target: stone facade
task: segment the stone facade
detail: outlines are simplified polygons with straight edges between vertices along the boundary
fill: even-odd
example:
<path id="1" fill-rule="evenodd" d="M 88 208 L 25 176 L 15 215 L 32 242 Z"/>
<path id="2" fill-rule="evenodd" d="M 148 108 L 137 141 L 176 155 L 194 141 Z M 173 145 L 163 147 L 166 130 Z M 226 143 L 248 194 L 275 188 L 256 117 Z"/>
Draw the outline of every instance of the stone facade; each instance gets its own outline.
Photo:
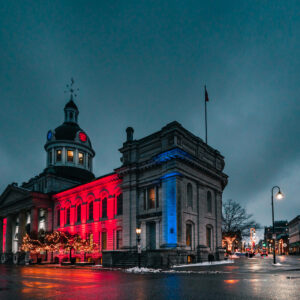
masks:
<path id="1" fill-rule="evenodd" d="M 60 168 L 61 163 L 51 166 L 55 161 L 54 152 L 61 142 L 55 142 L 55 130 L 49 134 L 45 148 L 48 154 L 47 167 L 43 173 L 19 187 L 15 184 L 9 185 L 0 198 L 0 227 L 2 262 L 8 260 L 11 253 L 17 253 L 26 232 L 37 232 L 41 229 L 46 231 L 61 230 L 80 234 L 85 238 L 92 233 L 94 241 L 100 246 L 98 256 L 103 258 L 105 265 L 117 265 L 122 260 L 128 261 L 137 248 L 137 239 L 136 228 L 141 228 L 141 251 L 149 265 L 169 264 L 171 260 L 182 261 L 201 261 L 207 259 L 208 253 L 212 253 L 218 259 L 223 257 L 221 225 L 222 219 L 222 194 L 227 182 L 227 175 L 223 173 L 224 165 L 224 157 L 216 150 L 212 148 L 177 122 L 171 122 L 159 131 L 139 140 L 133 139 L 133 128 L 127 128 L 127 139 L 120 150 L 122 165 L 112 173 L 96 179 L 91 178 L 91 165 L 86 162 L 80 167 L 66 165 Z M 63 142 L 67 149 L 86 149 L 86 157 L 94 155 L 90 142 L 87 146 L 80 146 L 77 132 L 73 138 Z M 69 168 L 79 172 L 77 178 L 70 176 Z"/>

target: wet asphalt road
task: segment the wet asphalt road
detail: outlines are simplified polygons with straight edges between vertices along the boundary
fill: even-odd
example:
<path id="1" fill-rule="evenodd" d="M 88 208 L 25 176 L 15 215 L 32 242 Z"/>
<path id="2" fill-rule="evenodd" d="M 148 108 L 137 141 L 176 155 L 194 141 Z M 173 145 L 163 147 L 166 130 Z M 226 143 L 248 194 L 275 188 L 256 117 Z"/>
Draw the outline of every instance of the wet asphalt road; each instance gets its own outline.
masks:
<path id="1" fill-rule="evenodd" d="M 72 269 L 67 267 L 25 266 L 10 266 L 0 265 L 0 299 L 97 299 L 210 299 L 300 299 L 300 257 L 293 257 L 279 257 L 278 262 L 282 265 L 272 266 L 272 257 L 266 258 L 258 258 L 248 259 L 244 258 L 236 259 L 234 264 L 221 265 L 217 266 L 184 268 L 177 269 L 181 273 L 163 273 L 131 274 L 120 271 L 103 270 L 87 268 Z M 192 273 L 183 273 L 192 270 Z"/>

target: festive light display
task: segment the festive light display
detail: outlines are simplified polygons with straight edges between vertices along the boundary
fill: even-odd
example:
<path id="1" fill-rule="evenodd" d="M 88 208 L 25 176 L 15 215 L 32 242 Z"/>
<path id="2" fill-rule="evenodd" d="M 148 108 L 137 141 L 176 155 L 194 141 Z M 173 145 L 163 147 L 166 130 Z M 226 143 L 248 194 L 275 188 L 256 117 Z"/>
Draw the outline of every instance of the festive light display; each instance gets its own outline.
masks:
<path id="1" fill-rule="evenodd" d="M 4 254 L 5 251 L 6 235 L 7 219 L 7 218 L 4 218 L 3 221 L 3 236 L 2 238 L 3 246 L 2 250 Z"/>
<path id="2" fill-rule="evenodd" d="M 70 252 L 70 248 L 78 257 L 83 253 L 88 253 L 94 258 L 100 258 L 102 249 L 109 250 L 114 250 L 116 246 L 116 230 L 122 230 L 121 221 L 116 218 L 117 212 L 117 198 L 122 192 L 120 188 L 121 180 L 117 174 L 111 174 L 93 181 L 54 195 L 53 198 L 55 202 L 54 217 L 54 224 L 59 226 L 55 228 L 58 231 L 78 237 L 72 240 L 70 246 L 68 243 L 71 241 L 66 241 L 66 247 L 61 246 L 59 251 L 64 250 Z M 51 236 L 51 239 L 55 239 L 55 236 Z M 60 217 L 60 222 L 56 219 Z"/>

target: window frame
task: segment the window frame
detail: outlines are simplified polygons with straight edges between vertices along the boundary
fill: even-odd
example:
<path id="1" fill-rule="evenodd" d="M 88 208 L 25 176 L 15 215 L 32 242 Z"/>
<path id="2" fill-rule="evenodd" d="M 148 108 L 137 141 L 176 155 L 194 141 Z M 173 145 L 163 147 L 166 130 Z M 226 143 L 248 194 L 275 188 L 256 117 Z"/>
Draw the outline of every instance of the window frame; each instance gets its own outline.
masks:
<path id="1" fill-rule="evenodd" d="M 62 152 L 63 152 L 61 148 L 57 148 L 55 151 L 55 162 L 62 162 Z M 60 150 L 60 154 L 58 153 Z M 59 156 L 59 160 L 58 158 Z"/>
<path id="2" fill-rule="evenodd" d="M 84 166 L 84 152 L 80 151 L 78 153 L 78 164 L 82 166 Z M 80 159 L 80 158 L 80 154 L 82 154 L 82 163 Z"/>
<path id="3" fill-rule="evenodd" d="M 72 149 L 67 149 L 67 162 L 70 163 L 74 163 L 74 150 Z M 69 152 L 72 152 L 73 156 L 72 154 L 72 160 L 69 160 Z"/>
<path id="4" fill-rule="evenodd" d="M 108 218 L 108 213 L 107 206 L 108 202 L 107 204 L 108 200 L 107 201 L 108 197 L 104 197 L 101 202 L 101 211 L 102 209 L 101 213 L 101 217 L 104 218 Z M 105 211 L 105 216 L 104 214 L 104 211 Z M 105 208 L 105 210 L 104 210 L 104 206 Z M 104 205 L 105 202 L 105 206 Z"/>
<path id="5" fill-rule="evenodd" d="M 89 201 L 88 204 L 88 213 L 87 220 L 90 221 L 94 221 L 94 201 L 92 200 L 93 201 Z M 92 213 L 91 210 L 91 206 L 92 208 Z"/>

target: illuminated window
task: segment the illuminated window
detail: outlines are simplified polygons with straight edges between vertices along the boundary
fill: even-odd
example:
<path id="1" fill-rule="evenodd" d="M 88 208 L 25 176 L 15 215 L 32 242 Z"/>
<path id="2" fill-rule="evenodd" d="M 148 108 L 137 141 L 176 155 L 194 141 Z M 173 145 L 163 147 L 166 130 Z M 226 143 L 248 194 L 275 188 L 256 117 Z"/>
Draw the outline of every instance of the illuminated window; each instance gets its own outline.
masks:
<path id="1" fill-rule="evenodd" d="M 88 220 L 93 220 L 93 202 L 92 200 L 89 204 L 88 208 L 89 208 L 88 212 L 89 210 L 89 216 Z"/>
<path id="2" fill-rule="evenodd" d="M 123 195 L 121 194 L 117 196 L 117 215 L 122 215 L 123 211 Z"/>
<path id="3" fill-rule="evenodd" d="M 60 224 L 60 207 L 57 211 L 57 225 L 59 228 Z"/>
<path id="4" fill-rule="evenodd" d="M 153 187 L 154 188 L 149 188 L 148 191 L 148 209 L 152 209 L 155 208 L 155 188 Z"/>
<path id="5" fill-rule="evenodd" d="M 78 158 L 79 164 L 83 165 L 84 163 L 84 154 L 81 152 L 78 153 Z"/>
<path id="6" fill-rule="evenodd" d="M 72 150 L 68 150 L 67 153 L 67 161 L 69 162 L 73 162 L 74 156 L 74 151 Z"/>
<path id="7" fill-rule="evenodd" d="M 207 212 L 212 213 L 212 196 L 210 191 L 208 191 L 207 194 Z"/>
<path id="8" fill-rule="evenodd" d="M 191 247 L 192 243 L 192 224 L 186 224 L 186 246 Z"/>
<path id="9" fill-rule="evenodd" d="M 62 150 L 60 149 L 58 150 L 56 150 L 56 160 L 57 162 L 62 160 Z"/>
<path id="10" fill-rule="evenodd" d="M 77 222 L 81 222 L 81 204 L 78 204 L 77 209 Z"/>
<path id="11" fill-rule="evenodd" d="M 116 249 L 120 249 L 122 246 L 122 232 L 121 230 L 117 230 L 116 233 Z"/>
<path id="12" fill-rule="evenodd" d="M 212 246 L 212 228 L 209 226 L 207 226 L 206 229 L 206 242 L 207 248 L 208 246 L 211 250 Z"/>
<path id="13" fill-rule="evenodd" d="M 104 198 L 102 201 L 102 218 L 107 218 L 107 198 Z"/>
<path id="14" fill-rule="evenodd" d="M 70 207 L 68 207 L 66 211 L 66 225 L 69 225 L 70 223 Z"/>
<path id="15" fill-rule="evenodd" d="M 107 234 L 106 232 L 102 232 L 101 241 L 102 246 L 102 250 L 106 250 L 107 248 Z"/>
<path id="16" fill-rule="evenodd" d="M 193 205 L 193 191 L 191 183 L 188 183 L 187 186 L 187 203 L 188 207 L 191 207 L 192 209 Z"/>

